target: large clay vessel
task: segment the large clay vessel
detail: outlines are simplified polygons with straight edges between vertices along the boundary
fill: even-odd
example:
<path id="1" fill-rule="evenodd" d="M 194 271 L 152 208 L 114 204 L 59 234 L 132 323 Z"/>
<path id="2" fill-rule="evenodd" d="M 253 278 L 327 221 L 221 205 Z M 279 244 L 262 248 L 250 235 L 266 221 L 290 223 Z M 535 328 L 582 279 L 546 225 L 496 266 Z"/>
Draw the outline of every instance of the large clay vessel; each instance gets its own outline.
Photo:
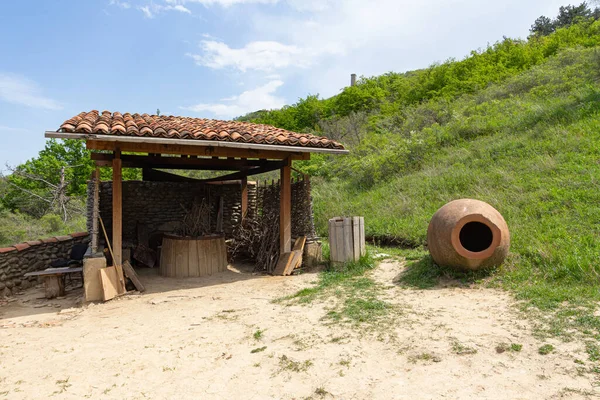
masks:
<path id="1" fill-rule="evenodd" d="M 433 259 L 438 265 L 463 270 L 475 270 L 488 268 L 500 265 L 508 254 L 510 243 L 510 235 L 508 227 L 502 215 L 493 207 L 482 201 L 470 199 L 460 199 L 448 203 L 439 209 L 433 216 L 428 228 L 427 237 L 427 242 L 429 250 Z"/>

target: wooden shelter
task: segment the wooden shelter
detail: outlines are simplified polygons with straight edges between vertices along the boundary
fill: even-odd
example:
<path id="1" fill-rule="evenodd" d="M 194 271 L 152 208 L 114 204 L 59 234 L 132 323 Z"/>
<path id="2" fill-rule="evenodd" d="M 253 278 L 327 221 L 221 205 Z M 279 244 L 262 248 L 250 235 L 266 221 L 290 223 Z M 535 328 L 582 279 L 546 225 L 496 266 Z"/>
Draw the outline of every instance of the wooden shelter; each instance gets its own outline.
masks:
<path id="1" fill-rule="evenodd" d="M 280 170 L 280 254 L 290 253 L 292 245 L 291 240 L 291 172 L 293 160 L 310 160 L 310 154 L 315 152 L 337 154 L 348 153 L 342 145 L 327 138 L 292 132 L 270 126 L 243 122 L 213 120 L 184 117 L 92 111 L 83 112 L 64 122 L 57 131 L 46 131 L 45 137 L 52 138 L 85 140 L 87 148 L 92 151 L 92 158 L 98 167 L 112 167 L 113 178 L 112 197 L 112 243 L 115 265 L 122 265 L 122 168 L 144 168 L 231 171 L 222 176 L 204 181 L 242 180 L 242 216 L 248 207 L 247 193 L 247 180 L 248 176 L 276 170 Z M 97 209 L 98 194 L 96 189 L 94 196 L 95 209 Z M 92 238 L 92 247 L 97 246 L 98 236 Z"/>

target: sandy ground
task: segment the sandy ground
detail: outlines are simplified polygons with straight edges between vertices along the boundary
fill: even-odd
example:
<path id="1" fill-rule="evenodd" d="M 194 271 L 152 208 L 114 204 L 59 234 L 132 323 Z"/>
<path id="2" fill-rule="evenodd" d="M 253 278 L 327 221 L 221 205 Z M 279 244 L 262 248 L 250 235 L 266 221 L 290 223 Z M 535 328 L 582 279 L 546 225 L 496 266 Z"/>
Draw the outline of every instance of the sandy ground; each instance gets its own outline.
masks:
<path id="1" fill-rule="evenodd" d="M 400 288 L 393 282 L 404 266 L 398 262 L 389 261 L 381 264 L 371 275 L 385 287 L 383 295 L 403 309 L 386 328 L 360 328 L 324 320 L 329 300 L 318 300 L 308 305 L 271 303 L 275 299 L 311 285 L 318 277 L 311 273 L 290 277 L 270 277 L 231 270 L 206 279 L 175 280 L 158 277 L 146 272 L 141 276 L 149 290 L 142 295 L 130 295 L 103 304 L 77 305 L 81 300 L 81 290 L 70 291 L 65 299 L 46 301 L 41 288 L 31 289 L 0 305 L 0 398 L 21 399 L 62 398 L 125 399 L 302 399 L 306 398 L 369 399 L 526 399 L 595 398 L 600 393 L 594 385 L 592 376 L 578 374 L 575 358 L 586 360 L 581 344 L 554 342 L 557 351 L 544 357 L 536 351 L 542 343 L 532 337 L 529 323 L 519 317 L 508 294 L 490 289 L 449 288 L 420 291 Z M 521 352 L 496 352 L 496 346 L 502 342 L 523 344 Z M 457 353 L 457 343 L 476 352 Z M 258 330 L 263 331 L 259 340 L 254 337 Z"/>

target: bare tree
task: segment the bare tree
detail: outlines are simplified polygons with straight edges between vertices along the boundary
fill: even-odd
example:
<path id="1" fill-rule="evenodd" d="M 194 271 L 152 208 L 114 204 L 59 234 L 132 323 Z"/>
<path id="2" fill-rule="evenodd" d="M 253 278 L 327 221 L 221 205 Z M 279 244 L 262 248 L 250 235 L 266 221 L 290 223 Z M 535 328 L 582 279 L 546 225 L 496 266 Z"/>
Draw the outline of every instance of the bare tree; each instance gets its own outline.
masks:
<path id="1" fill-rule="evenodd" d="M 348 116 L 342 117 L 334 117 L 330 119 L 319 121 L 319 126 L 325 135 L 330 138 L 348 145 L 356 145 L 360 144 L 361 140 L 365 133 L 365 128 L 368 118 L 367 113 L 361 111 L 357 112 L 351 112 Z"/>
<path id="2" fill-rule="evenodd" d="M 39 182 L 43 188 L 40 194 L 18 185 L 5 176 L 5 180 L 10 186 L 15 188 L 29 196 L 34 198 L 46 204 L 46 212 L 53 212 L 61 215 L 64 223 L 74 214 L 80 214 L 86 211 L 81 206 L 72 201 L 74 199 L 66 193 L 70 182 L 66 181 L 65 176 L 66 168 L 74 168 L 81 167 L 81 165 L 69 166 L 62 166 L 59 173 L 59 183 L 57 184 L 50 182 L 38 175 L 27 172 L 23 170 L 6 165 L 6 169 L 14 176 L 20 177 L 26 180 Z"/>

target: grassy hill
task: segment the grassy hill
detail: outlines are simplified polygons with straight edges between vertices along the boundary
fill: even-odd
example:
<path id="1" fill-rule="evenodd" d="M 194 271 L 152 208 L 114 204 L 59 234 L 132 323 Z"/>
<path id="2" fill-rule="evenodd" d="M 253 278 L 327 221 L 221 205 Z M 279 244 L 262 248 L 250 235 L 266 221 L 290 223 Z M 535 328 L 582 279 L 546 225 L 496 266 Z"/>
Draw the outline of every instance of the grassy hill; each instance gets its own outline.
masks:
<path id="1" fill-rule="evenodd" d="M 326 220 L 335 215 L 364 215 L 368 236 L 418 249 L 425 243 L 428 223 L 434 212 L 446 202 L 460 198 L 476 198 L 490 203 L 503 214 L 511 230 L 511 256 L 499 270 L 492 273 L 492 281 L 515 290 L 520 297 L 541 308 L 553 308 L 566 301 L 578 306 L 595 306 L 600 298 L 600 49 L 600 21 L 587 20 L 542 37 L 534 36 L 523 42 L 508 39 L 459 61 L 452 60 L 420 71 L 363 79 L 357 87 L 347 88 L 338 96 L 324 100 L 311 96 L 281 110 L 256 112 L 246 119 L 329 136 L 345 142 L 352 152 L 346 157 L 316 156 L 309 162 L 300 163 L 300 168 L 313 176 L 316 229 L 326 237 Z M 424 251 L 419 251 L 406 281 L 422 288 L 434 284 L 443 270 L 434 265 Z M 570 309 L 555 320 L 566 326 L 576 320 L 578 328 L 600 335 L 600 318 Z"/>
<path id="2" fill-rule="evenodd" d="M 435 122 L 410 135 L 406 145 L 414 144 L 421 153 L 408 162 L 414 151 L 406 152 L 406 147 L 390 144 L 391 138 L 381 138 L 385 145 L 344 160 L 324 162 L 324 168 L 340 165 L 339 178 L 319 177 L 313 180 L 315 209 L 319 232 L 325 234 L 325 219 L 334 215 L 364 215 L 368 235 L 411 245 L 419 245 L 425 242 L 428 222 L 435 211 L 448 201 L 459 198 L 476 198 L 490 203 L 504 215 L 512 232 L 512 256 L 499 273 L 506 282 L 517 283 L 524 292 L 543 291 L 541 301 L 560 302 L 574 296 L 598 298 L 598 264 L 600 252 L 600 100 L 600 51 L 596 49 L 570 49 L 527 72 L 474 94 L 461 97 L 445 105 L 450 120 L 442 124 Z M 368 186 L 360 183 L 370 175 L 370 168 L 381 172 L 381 181 Z M 425 115 L 433 109 L 430 103 L 414 108 L 415 113 Z"/>

